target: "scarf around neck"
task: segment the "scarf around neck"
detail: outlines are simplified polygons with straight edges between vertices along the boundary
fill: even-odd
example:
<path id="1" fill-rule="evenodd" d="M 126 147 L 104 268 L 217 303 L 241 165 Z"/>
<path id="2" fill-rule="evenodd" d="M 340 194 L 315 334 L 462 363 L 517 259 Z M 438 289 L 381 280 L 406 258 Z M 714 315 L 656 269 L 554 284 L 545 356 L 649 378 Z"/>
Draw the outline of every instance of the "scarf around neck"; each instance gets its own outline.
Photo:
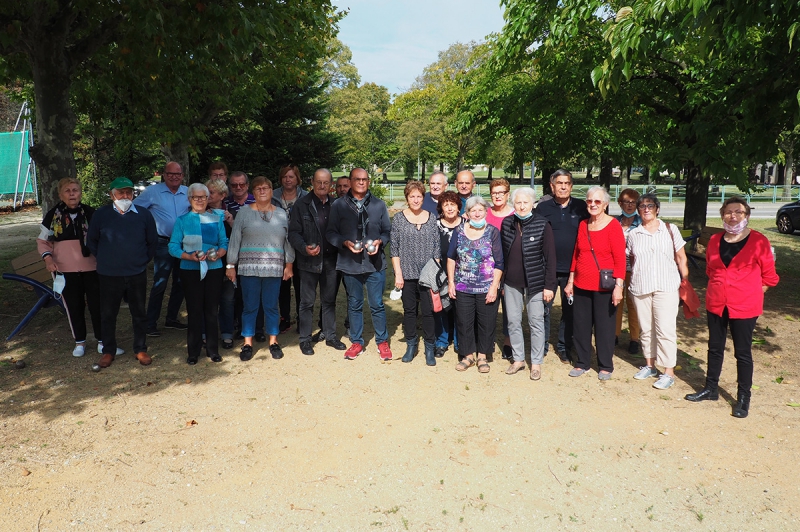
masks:
<path id="1" fill-rule="evenodd" d="M 88 218 L 83 204 L 79 203 L 75 209 L 69 209 L 64 202 L 60 202 L 54 209 L 52 218 L 47 226 L 53 233 L 53 240 L 57 241 L 74 239 L 79 240 L 81 248 L 81 252 L 84 257 L 88 257 L 90 252 L 86 244 L 86 237 L 88 233 Z M 72 215 L 76 215 L 73 221 Z"/>

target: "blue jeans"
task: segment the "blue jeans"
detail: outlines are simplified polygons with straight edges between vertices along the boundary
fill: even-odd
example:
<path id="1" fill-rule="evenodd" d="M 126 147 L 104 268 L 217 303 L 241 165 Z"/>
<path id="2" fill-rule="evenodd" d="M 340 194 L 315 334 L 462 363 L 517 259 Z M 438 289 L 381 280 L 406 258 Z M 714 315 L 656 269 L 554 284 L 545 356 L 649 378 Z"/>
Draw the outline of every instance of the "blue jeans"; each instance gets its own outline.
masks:
<path id="1" fill-rule="evenodd" d="M 388 335 L 385 310 L 383 299 L 383 293 L 385 286 L 385 271 L 353 275 L 345 273 L 343 278 L 348 298 L 348 312 L 350 324 L 350 339 L 352 343 L 358 343 L 364 346 L 363 333 L 363 317 L 364 287 L 366 286 L 367 297 L 372 319 L 376 343 L 388 342 Z"/>
<path id="2" fill-rule="evenodd" d="M 281 277 L 266 277 L 240 276 L 239 281 L 242 288 L 243 303 L 242 322 L 242 334 L 245 338 L 254 336 L 256 318 L 260 306 L 264 308 L 265 320 L 265 334 L 276 337 L 279 333 L 279 308 L 278 303 L 281 281 Z"/>
<path id="3" fill-rule="evenodd" d="M 434 313 L 434 320 L 436 340 L 436 347 L 447 348 L 452 342 L 456 350 L 458 350 L 458 342 L 455 324 L 455 304 L 454 300 L 449 308 L 440 312 Z"/>
<path id="4" fill-rule="evenodd" d="M 223 340 L 228 340 L 233 338 L 234 324 L 234 303 L 235 289 L 233 284 L 226 276 L 222 282 L 222 288 L 220 296 L 218 322 L 219 320 L 220 335 Z"/>
<path id="5" fill-rule="evenodd" d="M 184 298 L 183 291 L 178 274 L 180 261 L 169 254 L 168 247 L 169 240 L 159 237 L 155 256 L 153 261 L 154 269 L 153 282 L 147 307 L 147 330 L 157 330 L 157 323 L 160 316 L 168 279 L 172 273 L 172 285 L 168 304 L 166 317 L 167 321 L 176 320 Z"/>

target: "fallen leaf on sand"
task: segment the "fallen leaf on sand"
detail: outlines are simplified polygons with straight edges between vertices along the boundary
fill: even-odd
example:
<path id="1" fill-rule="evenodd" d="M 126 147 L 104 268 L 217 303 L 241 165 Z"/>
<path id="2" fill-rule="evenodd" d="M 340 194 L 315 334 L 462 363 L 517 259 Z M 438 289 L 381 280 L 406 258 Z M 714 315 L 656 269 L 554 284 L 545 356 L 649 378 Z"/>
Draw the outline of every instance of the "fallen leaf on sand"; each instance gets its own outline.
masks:
<path id="1" fill-rule="evenodd" d="M 23 467 L 22 466 L 21 471 L 22 476 L 28 476 L 32 473 L 30 471 Z"/>
<path id="2" fill-rule="evenodd" d="M 363 436 L 362 434 L 358 434 L 358 436 L 356 436 L 360 439 L 364 437 Z"/>
<path id="3" fill-rule="evenodd" d="M 192 382 L 193 381 L 189 378 L 186 378 L 185 383 L 188 384 Z"/>
<path id="4" fill-rule="evenodd" d="M 794 407 L 800 407 L 800 403 L 794 402 L 790 402 L 792 403 L 787 403 L 787 406 Z"/>
<path id="5" fill-rule="evenodd" d="M 186 426 L 188 427 L 199 424 L 195 421 L 197 420 L 186 421 Z"/>

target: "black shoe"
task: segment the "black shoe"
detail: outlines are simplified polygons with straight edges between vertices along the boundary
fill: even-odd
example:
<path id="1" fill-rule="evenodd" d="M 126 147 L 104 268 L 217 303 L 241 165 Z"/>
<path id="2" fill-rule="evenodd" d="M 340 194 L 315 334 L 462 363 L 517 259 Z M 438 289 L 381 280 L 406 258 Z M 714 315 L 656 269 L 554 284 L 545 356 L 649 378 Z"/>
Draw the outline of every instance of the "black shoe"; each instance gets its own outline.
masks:
<path id="1" fill-rule="evenodd" d="M 615 336 L 615 340 L 614 345 L 617 346 L 619 342 L 619 340 L 618 336 Z"/>
<path id="2" fill-rule="evenodd" d="M 745 418 L 748 416 L 750 403 L 750 393 L 746 392 L 739 392 L 737 402 L 734 406 L 732 412 L 733 417 L 740 418 Z"/>
<path id="3" fill-rule="evenodd" d="M 234 343 L 232 339 L 222 339 L 222 347 L 225 349 L 232 349 L 234 345 Z"/>
<path id="4" fill-rule="evenodd" d="M 435 349 L 435 343 L 428 343 L 427 340 L 424 344 L 424 350 L 426 361 L 426 365 L 431 366 L 436 366 Z"/>
<path id="5" fill-rule="evenodd" d="M 197 357 L 188 357 L 187 359 L 187 363 L 190 365 L 196 365 L 198 361 Z"/>
<path id="6" fill-rule="evenodd" d="M 347 347 L 342 341 L 335 339 L 329 339 L 331 340 L 326 340 L 326 345 L 333 348 L 337 350 L 343 351 L 347 349 Z"/>
<path id="7" fill-rule="evenodd" d="M 166 320 L 165 323 L 165 328 L 172 329 L 184 330 L 188 329 L 188 325 L 185 324 L 177 320 Z"/>
<path id="8" fill-rule="evenodd" d="M 161 332 L 157 329 L 149 329 L 146 334 L 149 337 L 159 337 L 161 336 Z"/>
<path id="9" fill-rule="evenodd" d="M 571 364 L 571 362 L 570 358 L 567 354 L 566 351 L 557 351 L 557 354 L 559 359 L 561 363 L 566 364 Z"/>
<path id="10" fill-rule="evenodd" d="M 325 336 L 324 332 L 321 330 L 316 333 L 314 333 L 311 337 L 312 342 L 317 343 L 321 341 L 326 339 Z"/>
<path id="11" fill-rule="evenodd" d="M 217 363 L 222 361 L 222 359 L 221 355 L 217 354 L 215 354 L 210 357 L 212 362 L 213 362 Z"/>
<path id="12" fill-rule="evenodd" d="M 233 338 L 235 340 L 242 340 L 243 338 L 242 333 L 241 335 L 241 330 L 238 330 L 234 333 Z"/>
<path id="13" fill-rule="evenodd" d="M 253 351 L 252 346 L 246 345 L 244 345 L 241 350 L 240 357 L 241 361 L 248 361 L 252 359 L 253 357 Z"/>
<path id="14" fill-rule="evenodd" d="M 435 358 L 442 358 L 448 349 L 445 347 L 435 347 Z"/>
<path id="15" fill-rule="evenodd" d="M 275 343 L 277 344 L 271 344 L 269 347 L 270 352 L 273 359 L 282 359 L 284 355 L 282 350 L 279 344 Z"/>
<path id="16" fill-rule="evenodd" d="M 404 355 L 401 360 L 405 363 L 411 362 L 415 356 L 416 356 L 419 342 L 418 336 L 413 338 L 406 338 L 407 347 L 406 351 Z"/>
<path id="17" fill-rule="evenodd" d="M 630 341 L 628 348 L 628 353 L 631 354 L 638 354 L 640 345 L 639 342 L 635 341 Z"/>
<path id="18" fill-rule="evenodd" d="M 266 342 L 267 338 L 265 334 L 266 333 L 256 333 L 254 337 L 254 339 L 258 342 Z"/>
<path id="19" fill-rule="evenodd" d="M 310 341 L 302 341 L 304 342 L 300 342 L 300 349 L 302 353 L 302 354 L 310 356 L 315 354 L 315 353 Z"/>
<path id="20" fill-rule="evenodd" d="M 687 394 L 685 397 L 686 400 L 693 402 L 697 402 L 707 400 L 717 401 L 719 397 L 718 390 L 705 387 L 698 392 L 691 394 Z"/>
<path id="21" fill-rule="evenodd" d="M 290 329 L 291 327 L 291 322 L 292 321 L 281 318 L 279 325 L 279 332 L 282 333 Z"/>
<path id="22" fill-rule="evenodd" d="M 505 360 L 509 361 L 513 361 L 513 350 L 511 346 L 509 345 L 504 345 L 502 348 L 502 359 Z"/>

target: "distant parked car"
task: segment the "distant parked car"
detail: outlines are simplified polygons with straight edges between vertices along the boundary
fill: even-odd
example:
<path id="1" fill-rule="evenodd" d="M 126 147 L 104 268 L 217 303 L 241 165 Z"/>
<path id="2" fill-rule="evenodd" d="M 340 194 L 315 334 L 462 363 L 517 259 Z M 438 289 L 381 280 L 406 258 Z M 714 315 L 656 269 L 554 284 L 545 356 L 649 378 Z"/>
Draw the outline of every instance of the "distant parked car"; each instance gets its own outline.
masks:
<path id="1" fill-rule="evenodd" d="M 134 185 L 134 197 L 138 196 L 142 192 L 143 192 L 145 188 L 152 185 L 157 184 L 157 181 L 141 180 Z"/>
<path id="2" fill-rule="evenodd" d="M 776 214 L 776 225 L 780 233 L 787 234 L 792 234 L 796 230 L 800 229 L 800 200 L 798 200 L 780 207 Z"/>

